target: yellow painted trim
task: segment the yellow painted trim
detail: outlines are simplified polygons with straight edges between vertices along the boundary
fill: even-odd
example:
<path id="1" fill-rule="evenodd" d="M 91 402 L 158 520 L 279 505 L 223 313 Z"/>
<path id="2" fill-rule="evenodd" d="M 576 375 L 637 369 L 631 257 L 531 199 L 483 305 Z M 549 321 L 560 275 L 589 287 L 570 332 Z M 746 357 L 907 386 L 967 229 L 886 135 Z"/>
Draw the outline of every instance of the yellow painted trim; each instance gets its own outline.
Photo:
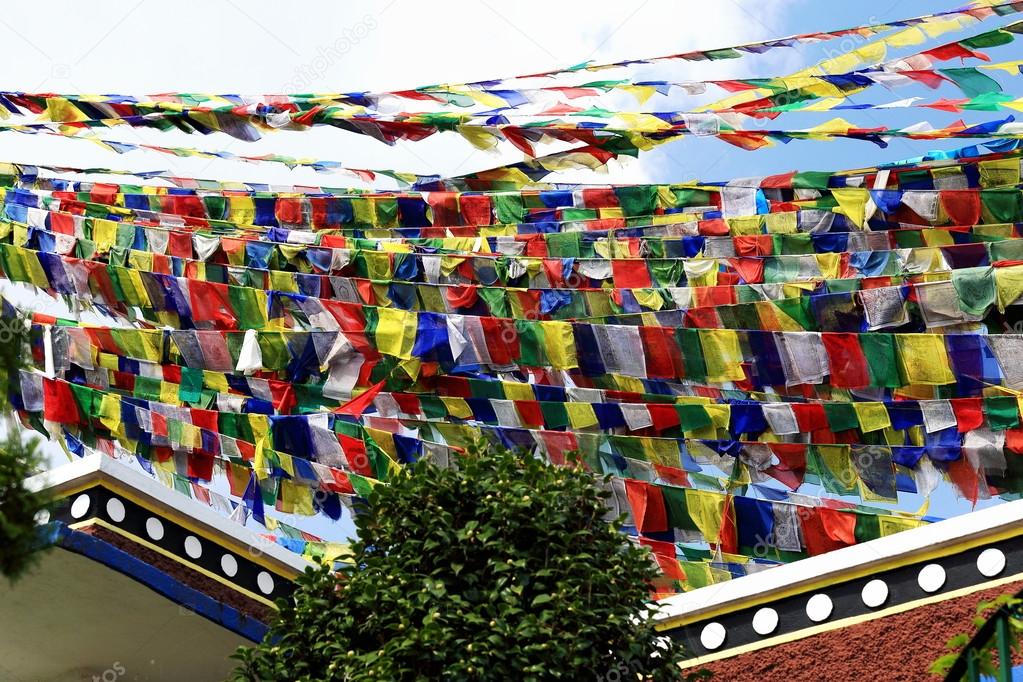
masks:
<path id="1" fill-rule="evenodd" d="M 101 519 L 94 517 L 69 526 L 75 531 L 88 526 L 99 526 L 124 537 L 183 565 L 254 600 L 271 607 L 275 606 L 273 602 L 265 597 L 252 592 L 205 569 L 198 565 L 184 562 L 181 557 L 134 535 L 130 534 L 123 530 Z"/>
<path id="2" fill-rule="evenodd" d="M 99 487 L 99 481 L 91 480 L 87 482 L 79 484 L 73 487 L 61 490 L 60 494 L 55 497 L 55 499 L 59 499 L 68 498 L 95 487 Z"/>
<path id="3" fill-rule="evenodd" d="M 818 634 L 851 626 L 908 611 L 919 607 L 950 600 L 1009 583 L 1023 580 L 1023 572 L 999 579 L 958 589 L 947 593 L 900 604 L 878 611 L 842 619 L 832 622 L 803 629 L 790 633 L 710 654 L 697 658 L 688 660 L 681 666 L 685 668 L 697 666 L 766 648 L 795 641 Z"/>
<path id="4" fill-rule="evenodd" d="M 808 582 L 804 582 L 772 592 L 760 593 L 744 599 L 736 599 L 708 610 L 666 618 L 655 625 L 658 632 L 679 628 L 694 622 L 706 620 L 727 613 L 771 602 L 798 594 L 815 590 L 823 586 L 829 586 L 924 561 L 935 559 L 970 550 L 980 546 L 1006 540 L 1020 535 L 1023 529 L 1015 528 L 992 534 L 963 539 L 954 544 L 943 545 L 910 555 L 900 554 L 890 558 L 845 572 L 836 573 Z"/>
<path id="5" fill-rule="evenodd" d="M 266 560 L 263 553 L 253 554 L 251 550 L 255 546 L 240 544 L 228 535 L 212 535 L 210 529 L 193 523 L 189 517 L 169 507 L 159 509 L 137 494 L 133 489 L 120 485 L 114 480 L 104 479 L 79 488 L 74 492 L 66 494 L 62 493 L 62 497 L 67 497 L 95 487 L 103 487 L 124 497 L 150 512 L 170 519 L 182 527 L 215 543 L 220 544 L 245 557 L 257 564 L 293 582 L 301 573 L 284 564 Z"/>

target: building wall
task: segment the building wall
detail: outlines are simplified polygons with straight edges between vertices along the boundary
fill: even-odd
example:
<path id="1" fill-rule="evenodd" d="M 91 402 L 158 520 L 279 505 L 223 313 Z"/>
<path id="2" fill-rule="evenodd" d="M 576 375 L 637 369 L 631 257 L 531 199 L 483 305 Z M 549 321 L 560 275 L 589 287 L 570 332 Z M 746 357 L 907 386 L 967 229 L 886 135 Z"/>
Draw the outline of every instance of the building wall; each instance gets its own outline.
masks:
<path id="1" fill-rule="evenodd" d="M 921 606 L 908 611 L 814 635 L 809 637 L 708 663 L 704 667 L 714 673 L 714 679 L 731 681 L 770 682 L 869 680 L 873 682 L 910 682 L 941 679 L 926 672 L 933 662 L 946 653 L 945 644 L 951 637 L 963 632 L 973 632 L 973 620 L 978 603 L 992 600 L 1003 594 L 1013 594 L 1023 590 L 1023 580 L 940 602 Z"/>

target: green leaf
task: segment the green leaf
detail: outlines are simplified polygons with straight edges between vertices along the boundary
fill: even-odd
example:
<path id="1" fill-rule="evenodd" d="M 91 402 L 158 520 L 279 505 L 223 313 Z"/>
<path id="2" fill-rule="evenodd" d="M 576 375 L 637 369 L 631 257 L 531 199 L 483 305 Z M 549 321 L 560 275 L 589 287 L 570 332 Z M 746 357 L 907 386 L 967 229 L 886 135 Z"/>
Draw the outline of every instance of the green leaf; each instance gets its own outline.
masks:
<path id="1" fill-rule="evenodd" d="M 629 546 L 618 525 L 603 523 L 606 493 L 594 485 L 595 479 L 581 467 L 553 467 L 535 458 L 481 441 L 468 446 L 457 468 L 442 469 L 425 460 L 405 468 L 371 493 L 369 508 L 354 517 L 359 538 L 352 544 L 352 565 L 336 575 L 321 567 L 298 578 L 296 593 L 284 600 L 262 644 L 239 651 L 235 680 L 423 680 L 458 679 L 501 680 L 592 679 L 595 671 L 626 669 L 655 682 L 676 680 L 683 652 L 675 642 L 663 650 L 650 620 L 637 617 L 648 609 L 648 581 L 654 574 L 647 552 Z M 694 672 L 685 679 L 702 679 Z"/>

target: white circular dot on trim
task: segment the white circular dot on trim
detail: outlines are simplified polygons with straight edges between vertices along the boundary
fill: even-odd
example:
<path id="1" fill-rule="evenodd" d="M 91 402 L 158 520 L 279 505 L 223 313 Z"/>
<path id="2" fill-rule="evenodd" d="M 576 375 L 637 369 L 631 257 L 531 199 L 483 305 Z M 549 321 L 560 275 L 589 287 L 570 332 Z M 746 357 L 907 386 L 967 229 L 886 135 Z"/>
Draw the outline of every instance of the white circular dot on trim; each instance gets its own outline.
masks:
<path id="1" fill-rule="evenodd" d="M 723 625 L 717 622 L 713 622 L 706 625 L 701 631 L 700 640 L 703 647 L 709 650 L 716 650 L 724 643 L 726 636 L 726 630 Z"/>
<path id="2" fill-rule="evenodd" d="M 34 520 L 37 525 L 44 525 L 50 522 L 50 512 L 44 509 L 36 513 L 34 517 Z"/>
<path id="3" fill-rule="evenodd" d="M 91 505 L 91 498 L 86 494 L 80 494 L 74 501 L 71 506 L 70 512 L 72 517 L 76 519 L 83 518 L 88 512 Z"/>
<path id="4" fill-rule="evenodd" d="M 829 618 L 833 609 L 833 603 L 831 599 L 827 594 L 819 593 L 814 595 L 807 601 L 806 608 L 806 613 L 809 619 L 814 622 L 821 622 Z"/>
<path id="5" fill-rule="evenodd" d="M 106 504 L 106 512 L 110 519 L 116 523 L 124 521 L 126 514 L 126 510 L 122 501 L 115 497 L 109 499 Z"/>
<path id="6" fill-rule="evenodd" d="M 921 569 L 918 575 L 918 585 L 926 592 L 931 593 L 936 592 L 942 588 L 946 580 L 946 573 L 944 568 L 938 564 L 933 563 L 925 566 Z"/>
<path id="7" fill-rule="evenodd" d="M 191 559 L 197 559 L 201 557 L 203 550 L 201 542 L 194 536 L 190 535 L 185 538 L 184 545 L 185 552 Z"/>
<path id="8" fill-rule="evenodd" d="M 757 634 L 763 636 L 769 635 L 777 629 L 779 622 L 779 613 L 774 609 L 769 607 L 765 607 L 758 610 L 754 615 L 752 621 L 752 627 Z"/>
<path id="9" fill-rule="evenodd" d="M 986 577 L 993 577 L 1001 573 L 1004 569 L 1006 565 L 1006 558 L 1004 553 L 1000 550 L 996 548 L 987 548 L 977 557 L 977 567 L 979 572 Z"/>
<path id="10" fill-rule="evenodd" d="M 164 537 L 164 528 L 162 522 L 157 518 L 151 517 L 146 520 L 145 528 L 147 534 L 152 540 L 159 541 Z"/>
<path id="11" fill-rule="evenodd" d="M 236 558 L 230 554 L 224 554 L 221 558 L 221 563 L 220 561 L 222 572 L 229 577 L 233 577 L 237 574 L 238 568 L 238 564 Z"/>
<path id="12" fill-rule="evenodd" d="M 887 601 L 889 594 L 889 589 L 887 585 L 883 580 L 877 579 L 873 579 L 864 585 L 861 591 L 861 600 L 868 608 L 877 608 Z"/>

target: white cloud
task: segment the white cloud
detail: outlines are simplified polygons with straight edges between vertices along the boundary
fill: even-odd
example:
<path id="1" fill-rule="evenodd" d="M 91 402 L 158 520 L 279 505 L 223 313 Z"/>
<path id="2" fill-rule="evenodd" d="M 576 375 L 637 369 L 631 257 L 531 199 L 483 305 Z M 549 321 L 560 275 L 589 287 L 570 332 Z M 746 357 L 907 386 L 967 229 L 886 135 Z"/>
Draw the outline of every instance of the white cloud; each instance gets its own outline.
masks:
<path id="1" fill-rule="evenodd" d="M 39 22 L 37 8 L 27 2 L 6 6 L 0 34 L 7 44 L 7 72 L 18 77 L 11 86 L 33 91 L 148 93 L 171 91 L 266 93 L 301 86 L 305 92 L 398 89 L 432 83 L 473 80 L 547 70 L 591 59 L 599 62 L 719 47 L 739 42 L 777 37 L 785 31 L 785 15 L 798 4 L 781 0 L 694 2 L 659 0 L 631 3 L 581 1 L 497 3 L 493 0 L 431 6 L 405 0 L 287 5 L 267 0 L 185 1 L 173 6 L 148 0 L 133 4 L 111 1 L 82 5 L 71 0 L 48 2 L 47 22 Z M 338 160 L 347 165 L 454 174 L 521 159 L 514 149 L 492 154 L 476 151 L 453 133 L 390 148 L 367 138 L 324 127 L 307 133 L 278 133 L 250 145 L 221 135 L 204 137 L 144 130 L 114 129 L 103 132 L 107 138 L 164 145 L 225 149 L 240 154 L 278 153 Z M 348 178 L 274 166 L 176 158 L 138 151 L 121 157 L 83 142 L 9 133 L 2 138 L 3 160 L 141 169 L 168 168 L 184 175 L 281 183 L 343 185 L 354 183 Z M 660 78 L 727 78 L 795 69 L 795 51 L 779 50 L 761 56 L 711 63 L 669 62 L 646 71 Z M 640 181 L 662 173 L 685 151 L 684 142 L 625 166 L 608 177 L 621 181 Z M 565 180 L 600 181 L 590 173 L 570 173 Z M 614 77 L 615 72 L 601 72 L 583 77 Z"/>

